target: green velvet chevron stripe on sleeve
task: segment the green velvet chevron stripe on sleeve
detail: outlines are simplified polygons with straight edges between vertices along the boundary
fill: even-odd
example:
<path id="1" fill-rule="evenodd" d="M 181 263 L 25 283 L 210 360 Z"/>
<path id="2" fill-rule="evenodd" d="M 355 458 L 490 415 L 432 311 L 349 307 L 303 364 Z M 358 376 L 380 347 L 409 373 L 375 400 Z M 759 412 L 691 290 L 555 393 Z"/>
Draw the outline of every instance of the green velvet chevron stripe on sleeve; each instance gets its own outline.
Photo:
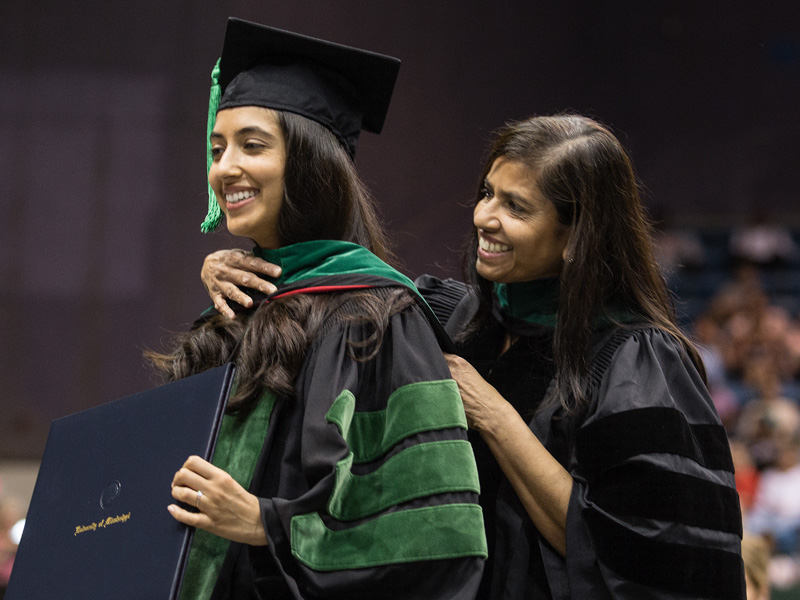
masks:
<path id="1" fill-rule="evenodd" d="M 389 513 L 351 528 L 337 531 L 327 528 L 318 513 L 312 513 L 296 516 L 291 519 L 291 540 L 292 554 L 306 566 L 319 571 L 350 569 L 407 562 L 465 557 L 469 556 L 486 557 L 487 552 L 481 508 L 475 504 L 448 504 Z"/>
<path id="2" fill-rule="evenodd" d="M 355 398 L 350 390 L 345 390 L 339 395 L 326 415 L 327 420 L 338 425 L 340 432 L 354 454 L 354 463 L 363 463 L 372 461 L 384 454 L 398 442 L 416 433 L 457 427 L 466 430 L 467 424 L 457 385 L 452 379 L 411 383 L 397 389 L 389 396 L 386 410 L 369 412 L 355 412 Z"/>
<path id="3" fill-rule="evenodd" d="M 328 505 L 329 514 L 340 521 L 354 520 L 376 514 L 392 506 L 412 499 L 446 492 L 467 491 L 479 493 L 479 482 L 471 446 L 467 440 L 447 440 L 420 444 L 405 449 L 389 459 L 375 471 L 364 475 L 354 475 L 350 470 L 353 463 L 353 454 L 339 462 L 336 469 L 336 484 Z"/>
<path id="4" fill-rule="evenodd" d="M 464 439 L 449 439 L 423 442 L 403 448 L 369 473 L 357 475 L 352 472 L 353 465 L 367 463 L 383 456 L 401 441 L 421 432 L 456 428 L 465 430 L 467 425 L 457 386 L 452 379 L 412 383 L 395 390 L 388 399 L 386 410 L 356 413 L 354 395 L 346 390 L 339 394 L 325 418 L 336 425 L 352 452 L 337 464 L 334 489 L 328 503 L 328 514 L 339 521 L 351 521 L 377 515 L 372 519 L 346 529 L 330 530 L 317 512 L 297 515 L 291 520 L 291 544 L 293 556 L 314 570 L 339 570 L 415 561 L 487 555 L 481 508 L 476 504 L 454 503 L 381 513 L 410 500 L 448 492 L 479 492 L 479 482 L 471 445 Z"/>

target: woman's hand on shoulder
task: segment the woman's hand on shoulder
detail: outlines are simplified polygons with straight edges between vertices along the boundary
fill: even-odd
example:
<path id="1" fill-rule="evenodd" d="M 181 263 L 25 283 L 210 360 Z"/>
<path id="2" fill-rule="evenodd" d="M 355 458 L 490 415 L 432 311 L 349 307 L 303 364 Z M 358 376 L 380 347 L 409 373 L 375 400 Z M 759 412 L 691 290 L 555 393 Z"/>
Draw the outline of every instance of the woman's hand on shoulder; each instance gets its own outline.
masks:
<path id="1" fill-rule="evenodd" d="M 205 258 L 201 272 L 201 278 L 217 310 L 230 318 L 234 318 L 234 312 L 228 304 L 228 300 L 232 300 L 243 306 L 248 307 L 252 306 L 252 299 L 240 289 L 244 287 L 256 289 L 267 295 L 272 293 L 277 289 L 274 285 L 263 279 L 259 275 L 278 277 L 281 271 L 279 266 L 269 263 L 241 249 L 223 249 L 210 254 Z"/>
<path id="2" fill-rule="evenodd" d="M 566 522 L 573 481 L 571 476 L 545 448 L 513 406 L 464 359 L 453 354 L 445 354 L 453 378 L 457 382 L 470 428 L 479 432 L 508 479 L 537 529 L 563 557 L 566 552 Z"/>
<path id="3" fill-rule="evenodd" d="M 469 427 L 481 432 L 491 429 L 501 416 L 501 412 L 508 408 L 514 409 L 497 390 L 482 377 L 468 361 L 456 355 L 444 353 L 452 376 L 458 385 L 465 411 Z"/>
<path id="4" fill-rule="evenodd" d="M 197 456 L 191 456 L 175 474 L 172 484 L 172 498 L 197 508 L 197 512 L 192 512 L 174 504 L 168 506 L 169 513 L 181 523 L 202 529 L 216 535 L 233 541 L 256 546 L 267 544 L 266 534 L 262 522 L 260 504 L 256 496 L 248 492 L 231 477 L 228 473 Z"/>

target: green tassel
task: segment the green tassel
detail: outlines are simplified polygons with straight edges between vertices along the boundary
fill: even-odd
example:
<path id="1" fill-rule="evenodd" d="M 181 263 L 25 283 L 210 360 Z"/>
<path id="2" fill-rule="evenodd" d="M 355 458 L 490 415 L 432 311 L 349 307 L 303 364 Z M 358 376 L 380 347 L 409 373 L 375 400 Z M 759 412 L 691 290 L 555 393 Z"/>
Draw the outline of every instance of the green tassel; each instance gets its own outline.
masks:
<path id="1" fill-rule="evenodd" d="M 206 142 L 207 142 L 207 173 L 209 172 L 213 161 L 211 150 L 211 145 L 210 136 L 215 125 L 216 115 L 221 96 L 221 89 L 219 84 L 220 66 L 220 60 L 218 60 L 212 71 L 211 77 L 212 83 L 210 94 Z M 208 233 L 214 230 L 219 224 L 222 218 L 222 214 L 213 189 L 209 182 L 208 189 L 208 213 L 201 225 L 201 232 Z"/>

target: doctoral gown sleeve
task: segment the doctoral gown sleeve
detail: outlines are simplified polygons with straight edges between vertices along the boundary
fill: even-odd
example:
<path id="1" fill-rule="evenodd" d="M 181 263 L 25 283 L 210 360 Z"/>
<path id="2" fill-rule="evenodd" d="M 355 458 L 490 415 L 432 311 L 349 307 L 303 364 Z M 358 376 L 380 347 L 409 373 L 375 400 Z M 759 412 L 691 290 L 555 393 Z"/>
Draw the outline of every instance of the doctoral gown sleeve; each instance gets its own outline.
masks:
<path id="1" fill-rule="evenodd" d="M 378 354 L 368 360 L 353 358 L 369 346 L 370 329 L 354 323 L 342 323 L 315 342 L 298 378 L 297 397 L 296 442 L 288 445 L 296 450 L 285 457 L 291 477 L 284 477 L 275 497 L 260 500 L 269 549 L 296 598 L 469 599 L 475 596 L 487 551 L 481 510 L 477 502 L 478 479 L 472 451 L 466 436 L 466 422 L 456 384 L 452 379 L 427 321 L 415 306 L 391 316 Z"/>
<path id="2" fill-rule="evenodd" d="M 702 380 L 673 337 L 656 329 L 631 334 L 616 350 L 598 386 L 587 417 L 574 433 L 574 448 L 570 468 L 574 481 L 567 519 L 567 539 L 565 568 L 551 570 L 549 575 L 563 580 L 550 587 L 569 591 L 571 598 L 659 599 L 676 598 L 744 598 L 743 565 L 740 556 L 741 518 L 727 439 Z M 543 553 L 552 565 L 556 559 L 548 548 Z"/>
<path id="3" fill-rule="evenodd" d="M 429 305 L 441 323 L 446 325 L 457 306 L 468 292 L 466 284 L 449 278 L 444 280 L 430 275 L 421 275 L 414 282 L 419 292 Z"/>

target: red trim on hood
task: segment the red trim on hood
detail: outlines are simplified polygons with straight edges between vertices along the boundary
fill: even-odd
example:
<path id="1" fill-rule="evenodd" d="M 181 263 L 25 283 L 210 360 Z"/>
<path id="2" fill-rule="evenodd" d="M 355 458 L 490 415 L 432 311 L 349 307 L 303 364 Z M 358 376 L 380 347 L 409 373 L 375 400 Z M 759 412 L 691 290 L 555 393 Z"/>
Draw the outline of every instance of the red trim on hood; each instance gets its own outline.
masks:
<path id="1" fill-rule="evenodd" d="M 265 301 L 302 293 L 324 293 L 360 289 L 366 289 L 376 287 L 372 285 L 360 284 L 356 285 L 332 285 L 303 288 L 292 290 L 272 296 Z"/>

